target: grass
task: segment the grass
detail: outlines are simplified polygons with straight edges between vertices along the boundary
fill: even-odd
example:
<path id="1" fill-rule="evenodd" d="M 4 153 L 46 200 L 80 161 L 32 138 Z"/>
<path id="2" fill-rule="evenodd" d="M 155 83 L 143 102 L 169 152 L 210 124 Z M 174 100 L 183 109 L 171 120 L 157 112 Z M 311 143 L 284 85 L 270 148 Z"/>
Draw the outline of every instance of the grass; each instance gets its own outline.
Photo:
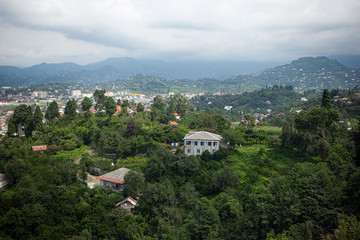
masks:
<path id="1" fill-rule="evenodd" d="M 257 154 L 261 148 L 269 148 L 266 145 L 262 144 L 255 144 L 251 145 L 239 147 L 236 148 L 236 149 L 240 154 L 251 155 Z"/>
<path id="2" fill-rule="evenodd" d="M 129 157 L 125 159 L 121 159 L 117 161 L 116 166 L 120 167 L 124 167 L 137 171 L 141 171 L 147 162 L 148 160 L 147 158 L 138 156 L 134 156 L 136 157 Z"/>
<path id="3" fill-rule="evenodd" d="M 259 126 L 254 128 L 256 129 L 254 130 L 258 131 L 262 130 L 266 132 L 267 133 L 269 137 L 279 137 L 281 134 L 282 129 L 281 127 L 271 126 Z"/>
<path id="4" fill-rule="evenodd" d="M 81 158 L 82 154 L 86 153 L 85 152 L 88 148 L 88 146 L 84 145 L 83 145 L 79 148 L 77 148 L 71 151 L 67 151 L 63 150 L 59 152 L 55 155 L 52 157 L 57 158 L 64 158 L 73 159 L 71 160 L 75 161 Z"/>

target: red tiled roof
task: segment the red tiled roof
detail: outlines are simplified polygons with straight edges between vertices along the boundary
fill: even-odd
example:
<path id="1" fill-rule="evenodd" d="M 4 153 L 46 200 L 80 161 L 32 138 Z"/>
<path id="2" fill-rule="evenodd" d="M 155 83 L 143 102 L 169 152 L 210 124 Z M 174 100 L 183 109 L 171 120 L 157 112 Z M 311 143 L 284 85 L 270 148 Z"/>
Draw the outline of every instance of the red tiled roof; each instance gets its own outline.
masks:
<path id="1" fill-rule="evenodd" d="M 32 146 L 32 150 L 36 152 L 37 151 L 43 151 L 47 150 L 47 146 L 45 145 L 41 145 L 43 146 Z"/>
<path id="2" fill-rule="evenodd" d="M 178 123 L 176 122 L 170 122 L 171 125 L 178 125 Z"/>
<path id="3" fill-rule="evenodd" d="M 106 181 L 111 182 L 122 184 L 126 183 L 124 181 L 120 181 L 108 178 L 104 178 L 104 177 L 99 176 L 95 178 Z"/>

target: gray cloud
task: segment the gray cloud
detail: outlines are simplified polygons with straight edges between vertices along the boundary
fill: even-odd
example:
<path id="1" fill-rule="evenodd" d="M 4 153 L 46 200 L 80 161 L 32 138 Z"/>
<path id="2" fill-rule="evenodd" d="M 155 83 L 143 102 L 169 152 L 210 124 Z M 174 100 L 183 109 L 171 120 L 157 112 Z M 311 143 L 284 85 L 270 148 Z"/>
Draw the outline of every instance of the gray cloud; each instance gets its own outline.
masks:
<path id="1" fill-rule="evenodd" d="M 170 1 L 160 0 L 76 0 L 34 0 L 30 1 L 14 0 L 0 0 L 0 64 L 27 65 L 52 61 L 73 61 L 84 63 L 109 57 L 128 56 L 140 58 L 185 59 L 274 60 L 290 60 L 307 55 L 360 54 L 358 43 L 360 39 L 360 2 L 356 0 L 343 1 L 339 0 L 294 0 L 290 1 L 278 0 L 261 0 L 245 1 L 229 0 L 225 1 L 209 0 L 174 0 Z"/>

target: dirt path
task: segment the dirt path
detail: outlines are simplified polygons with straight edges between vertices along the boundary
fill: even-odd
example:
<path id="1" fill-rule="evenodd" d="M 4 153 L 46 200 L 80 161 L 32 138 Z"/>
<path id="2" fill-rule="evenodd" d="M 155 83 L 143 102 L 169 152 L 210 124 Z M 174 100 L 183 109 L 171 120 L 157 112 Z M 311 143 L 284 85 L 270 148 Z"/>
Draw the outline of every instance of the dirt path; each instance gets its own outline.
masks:
<path id="1" fill-rule="evenodd" d="M 96 186 L 100 186 L 100 180 L 95 178 L 97 177 L 95 176 L 94 176 L 88 173 L 87 175 L 87 179 L 86 181 L 89 187 L 90 188 L 94 188 Z"/>
<path id="2" fill-rule="evenodd" d="M 85 182 L 88 184 L 89 188 L 94 188 L 96 186 L 100 186 L 100 180 L 95 178 L 97 177 L 88 173 L 87 174 L 87 180 Z M 91 149 L 87 149 L 86 148 L 85 153 L 88 153 L 90 155 L 95 155 L 95 151 Z M 76 164 L 79 164 L 81 159 L 81 155 L 74 160 L 75 165 Z"/>

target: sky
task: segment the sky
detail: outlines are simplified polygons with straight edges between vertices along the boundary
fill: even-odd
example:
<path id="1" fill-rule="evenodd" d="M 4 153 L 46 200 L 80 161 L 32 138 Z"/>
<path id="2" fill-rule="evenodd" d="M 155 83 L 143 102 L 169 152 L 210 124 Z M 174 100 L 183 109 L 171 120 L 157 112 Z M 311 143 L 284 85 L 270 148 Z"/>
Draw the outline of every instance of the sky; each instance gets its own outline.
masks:
<path id="1" fill-rule="evenodd" d="M 112 57 L 131 57 L 139 59 L 155 59 L 167 61 L 205 60 L 262 61 L 288 61 L 307 56 L 326 56 L 338 54 L 360 54 L 360 0 L 205 0 L 33 0 L 29 1 L 19 0 L 0 0 L 0 65 L 10 65 L 23 67 L 45 62 L 49 63 L 72 62 L 83 64 L 99 61 Z"/>

